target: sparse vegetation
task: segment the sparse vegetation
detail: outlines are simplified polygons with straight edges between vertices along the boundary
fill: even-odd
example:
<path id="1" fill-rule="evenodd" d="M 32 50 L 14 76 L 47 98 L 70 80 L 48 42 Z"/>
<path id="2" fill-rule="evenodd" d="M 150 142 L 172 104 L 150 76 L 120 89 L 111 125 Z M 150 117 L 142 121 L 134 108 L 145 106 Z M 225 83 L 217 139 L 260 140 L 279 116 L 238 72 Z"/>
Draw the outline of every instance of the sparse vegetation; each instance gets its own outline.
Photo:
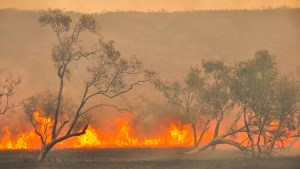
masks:
<path id="1" fill-rule="evenodd" d="M 13 98 L 21 82 L 20 78 L 11 74 L 4 74 L 0 71 L 0 116 L 6 119 L 7 112 L 22 105 L 27 118 L 26 125 L 30 126 L 41 142 L 41 151 L 22 151 L 22 155 L 30 154 L 29 162 L 41 167 L 49 167 L 65 164 L 69 167 L 85 167 L 87 163 L 101 165 L 111 164 L 104 168 L 129 167 L 143 167 L 156 168 L 161 164 L 161 168 L 170 168 L 171 164 L 188 165 L 192 168 L 215 164 L 214 160 L 203 163 L 197 159 L 224 153 L 221 144 L 239 149 L 227 155 L 232 159 L 218 163 L 213 167 L 220 168 L 219 164 L 228 168 L 240 167 L 236 162 L 237 156 L 245 160 L 241 165 L 263 168 L 267 165 L 256 157 L 267 159 L 278 167 L 295 168 L 299 165 L 299 156 L 288 159 L 282 156 L 286 149 L 290 150 L 299 141 L 300 133 L 300 66 L 298 72 L 292 71 L 300 61 L 296 58 L 299 54 L 299 22 L 300 10 L 284 8 L 277 9 L 251 10 L 192 11 L 168 12 L 163 9 L 158 12 L 104 12 L 100 14 L 84 15 L 73 12 L 66 12 L 58 9 L 36 12 L 0 10 L 0 22 L 5 23 L 0 27 L 1 45 L 1 66 L 6 64 L 15 69 L 19 67 L 20 63 L 26 77 L 24 84 L 32 96 L 18 103 Z M 65 141 L 85 135 L 96 117 L 101 118 L 103 114 L 94 115 L 97 110 L 108 112 L 126 112 L 128 119 L 120 129 L 123 133 L 114 135 L 110 138 L 126 139 L 125 144 L 112 144 L 99 142 L 96 133 L 91 133 L 99 145 L 123 145 L 127 147 L 141 143 L 147 145 L 165 146 L 173 141 L 173 135 L 177 136 L 177 141 L 192 147 L 161 149 L 163 156 L 157 153 L 160 149 L 143 148 L 139 149 L 77 150 L 57 150 L 48 152 L 54 147 Z M 147 134 L 154 135 L 165 129 L 158 123 L 172 120 L 175 133 L 164 131 L 171 141 L 167 142 L 157 137 L 146 139 L 142 138 Z M 114 40 L 104 40 L 102 32 L 118 42 L 120 50 L 127 54 L 138 54 L 145 64 L 161 74 L 145 69 L 141 61 L 135 57 L 124 57 L 116 47 Z M 0 150 L 0 165 L 19 168 L 22 164 L 2 160 L 3 154 Z M 133 124 L 136 130 L 150 132 L 145 134 L 130 135 Z M 122 101 L 116 98 L 124 99 L 131 109 L 124 109 L 119 106 Z M 27 37 L 23 46 L 16 39 L 20 36 Z M 16 132 L 11 134 L 9 128 L 4 128 L 9 137 L 16 137 Z M 12 151 L 7 153 L 14 159 L 17 153 Z M 151 82 L 145 88 L 137 87 L 147 82 Z M 29 24 L 22 24 L 11 20 L 21 20 Z M 140 93 L 136 88 L 142 90 L 143 94 L 132 100 Z M 46 163 L 36 163 L 35 157 L 39 161 L 46 160 Z M 149 118 L 152 123 L 142 126 Z M 89 160 L 81 159 L 84 153 Z M 190 135 L 189 140 L 183 140 L 186 135 Z M 292 161 L 292 166 L 282 165 Z M 127 98 L 127 92 L 134 95 Z M 278 159 L 268 158 L 279 155 Z M 107 153 L 108 157 L 98 156 Z M 11 142 L 0 145 L 9 146 Z M 37 16 L 39 25 L 35 25 Z M 51 158 L 45 160 L 48 153 Z M 16 45 L 21 51 L 15 50 Z M 178 126 L 174 119 L 179 120 Z M 256 161 L 258 166 L 251 164 Z M 1 129 L 0 136 L 5 131 Z M 98 125 L 94 130 L 100 129 Z M 23 165 L 28 168 L 32 166 Z"/>
<path id="2" fill-rule="evenodd" d="M 9 73 L 6 76 L 3 70 L 0 70 L 0 115 L 3 114 L 4 114 L 10 110 L 21 105 L 22 105 L 23 102 L 17 103 L 13 103 L 12 98 L 14 96 L 18 86 L 21 82 L 21 78 L 20 77 L 16 77 Z"/>

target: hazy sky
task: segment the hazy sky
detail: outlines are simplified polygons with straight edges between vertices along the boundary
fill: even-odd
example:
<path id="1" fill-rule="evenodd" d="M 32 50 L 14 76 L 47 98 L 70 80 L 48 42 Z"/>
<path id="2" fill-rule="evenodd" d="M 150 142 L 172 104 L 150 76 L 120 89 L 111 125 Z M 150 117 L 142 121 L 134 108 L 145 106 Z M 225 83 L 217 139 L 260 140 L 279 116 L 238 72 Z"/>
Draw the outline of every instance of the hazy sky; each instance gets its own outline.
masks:
<path id="1" fill-rule="evenodd" d="M 120 10 L 124 11 L 131 10 L 144 11 L 153 10 L 157 11 L 163 8 L 169 11 L 186 10 L 195 9 L 193 10 L 210 9 L 237 9 L 235 8 L 241 9 L 248 8 L 246 9 L 265 7 L 276 7 L 286 5 L 292 7 L 300 7 L 300 0 L 0 0 L 0 8 L 15 8 L 29 10 L 35 10 L 53 8 L 63 8 L 67 10 L 82 12 L 99 12 L 104 10 L 111 11 Z"/>

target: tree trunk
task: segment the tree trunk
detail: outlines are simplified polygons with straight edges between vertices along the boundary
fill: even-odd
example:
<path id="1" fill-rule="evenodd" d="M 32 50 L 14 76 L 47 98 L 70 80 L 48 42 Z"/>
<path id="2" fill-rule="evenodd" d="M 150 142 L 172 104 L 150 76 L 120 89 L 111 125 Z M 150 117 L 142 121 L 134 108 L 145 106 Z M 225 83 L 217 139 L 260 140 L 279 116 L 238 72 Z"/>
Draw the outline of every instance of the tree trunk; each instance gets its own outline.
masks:
<path id="1" fill-rule="evenodd" d="M 41 151 L 38 157 L 37 161 L 43 161 L 43 160 L 46 156 L 48 152 L 49 152 L 51 148 L 55 146 L 56 144 L 65 140 L 72 137 L 79 136 L 85 134 L 87 129 L 89 125 L 87 124 L 82 130 L 81 132 L 71 134 L 63 136 L 53 141 L 42 147 Z"/>
<path id="2" fill-rule="evenodd" d="M 247 121 L 247 116 L 246 115 L 247 111 L 246 113 L 246 108 L 244 108 L 244 121 L 246 129 L 247 135 L 249 139 L 251 144 L 251 149 L 253 159 L 254 157 L 255 159 L 256 155 L 254 144 L 254 141 L 250 133 L 250 131 Z"/>
<path id="3" fill-rule="evenodd" d="M 235 142 L 231 140 L 229 140 L 222 138 L 217 138 L 204 145 L 199 147 L 196 147 L 195 149 L 188 152 L 185 154 L 192 154 L 198 152 L 200 152 L 207 149 L 208 148 L 217 144 L 226 144 L 231 145 L 241 150 L 242 152 L 247 153 L 250 151 L 251 150 L 249 150 L 245 147 L 243 146 L 239 143 Z"/>
<path id="4" fill-rule="evenodd" d="M 37 160 L 38 161 L 43 161 L 46 156 L 51 148 L 51 147 L 46 146 L 42 148 Z"/>
<path id="5" fill-rule="evenodd" d="M 218 134 L 220 126 L 222 120 L 220 119 L 219 119 L 216 125 L 213 138 L 214 139 L 218 137 Z M 215 151 L 216 149 L 216 145 L 214 145 L 213 147 L 212 145 L 212 150 Z"/>
<path id="6" fill-rule="evenodd" d="M 207 131 L 209 129 L 208 125 L 210 121 L 211 120 L 208 120 L 205 126 L 198 139 L 196 145 L 197 145 L 196 148 L 200 145 L 200 143 L 202 140 L 204 135 Z"/>
<path id="7" fill-rule="evenodd" d="M 282 118 L 281 118 L 277 127 L 274 133 L 274 136 L 272 140 L 268 149 L 268 155 L 271 156 L 272 154 L 272 152 L 278 137 L 280 132 L 281 126 L 283 121 Z"/>
<path id="8" fill-rule="evenodd" d="M 289 149 L 293 147 L 298 141 L 299 139 L 299 137 L 294 137 L 294 140 L 293 138 L 292 143 L 291 141 L 287 147 Z M 300 125 L 299 127 L 300 124 L 298 124 L 297 128 L 294 130 L 297 131 L 295 135 L 299 135 L 300 133 Z M 300 117 L 299 115 L 299 119 L 298 123 L 300 123 Z"/>
<path id="9" fill-rule="evenodd" d="M 59 142 L 60 142 L 68 138 L 69 137 L 63 137 L 58 140 L 56 140 L 47 144 L 46 146 L 43 146 L 39 155 L 37 161 L 43 161 L 46 156 L 48 153 L 52 148 L 53 147 Z"/>
<path id="10" fill-rule="evenodd" d="M 258 153 L 257 157 L 260 157 L 262 154 L 262 150 L 260 146 L 261 137 L 264 129 L 263 128 L 263 127 L 265 123 L 260 122 L 262 121 L 261 117 L 259 120 L 259 133 L 257 139 L 256 145 L 257 147 Z M 266 146 L 265 143 L 264 146 Z"/>
<path id="11" fill-rule="evenodd" d="M 193 136 L 194 140 L 194 147 L 196 148 L 198 146 L 197 143 L 197 134 L 196 125 L 194 124 L 192 124 L 193 135 L 194 137 Z"/>
<path id="12" fill-rule="evenodd" d="M 52 139 L 53 141 L 56 137 L 56 130 L 58 121 L 60 106 L 61 106 L 62 94 L 64 83 L 64 72 L 66 68 L 64 68 L 62 75 L 59 75 L 60 79 L 60 87 L 58 93 L 57 104 L 55 112 L 55 117 L 53 126 L 52 131 Z"/>

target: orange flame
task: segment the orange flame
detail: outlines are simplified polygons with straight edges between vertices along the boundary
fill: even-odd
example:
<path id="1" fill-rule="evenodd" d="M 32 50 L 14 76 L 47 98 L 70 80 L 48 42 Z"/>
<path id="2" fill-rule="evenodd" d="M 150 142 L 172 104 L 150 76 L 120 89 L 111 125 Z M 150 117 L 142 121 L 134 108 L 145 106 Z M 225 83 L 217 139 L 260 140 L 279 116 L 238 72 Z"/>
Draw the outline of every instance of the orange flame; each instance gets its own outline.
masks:
<path id="1" fill-rule="evenodd" d="M 34 132 L 32 131 L 26 133 L 20 132 L 19 133 L 17 137 L 17 139 L 13 140 L 11 137 L 11 133 L 8 127 L 4 127 L 2 130 L 3 137 L 0 140 L 0 149 L 26 149 L 35 148 L 31 146 L 30 142 L 33 143 L 32 140 L 36 140 L 37 138 Z M 37 141 L 34 141 L 34 143 L 37 143 Z"/>
<path id="2" fill-rule="evenodd" d="M 190 126 L 186 125 L 180 126 L 174 122 L 170 124 L 170 126 L 166 133 L 159 133 L 160 135 L 154 138 L 139 138 L 133 134 L 132 129 L 127 121 L 123 120 L 119 121 L 118 128 L 117 132 L 105 134 L 96 133 L 98 132 L 90 126 L 86 131 L 86 134 L 78 137 L 71 140 L 72 147 L 80 148 L 85 147 L 97 147 L 101 148 L 114 147 L 156 147 L 165 146 L 163 147 L 170 146 L 188 146 L 192 145 L 192 138 L 190 132 Z"/>
<path id="3" fill-rule="evenodd" d="M 104 133 L 97 131 L 91 126 L 89 126 L 84 135 L 77 137 L 72 138 L 60 143 L 55 146 L 58 148 L 96 148 L 129 147 L 156 147 L 179 146 L 189 146 L 193 144 L 192 136 L 190 130 L 190 125 L 182 125 L 179 123 L 171 122 L 169 129 L 162 133 L 158 133 L 156 137 L 152 138 L 140 138 L 134 135 L 130 126 L 127 121 L 123 120 L 117 124 L 118 127 L 116 131 L 111 133 Z M 37 136 L 34 131 L 24 132 L 19 132 L 16 139 L 14 139 L 10 136 L 12 135 L 8 127 L 2 128 L 2 136 L 0 140 L 0 149 L 36 149 L 40 148 L 39 138 Z M 48 119 L 44 119 L 40 117 L 36 113 L 35 118 L 40 120 L 50 125 L 52 123 Z"/>
<path id="4" fill-rule="evenodd" d="M 168 128 L 161 128 L 157 127 L 158 132 L 152 134 L 152 136 L 147 136 L 143 133 L 137 132 L 135 128 L 130 124 L 130 120 L 122 118 L 116 119 L 114 124 L 115 130 L 107 132 L 101 130 L 97 130 L 90 125 L 87 130 L 85 134 L 78 137 L 74 137 L 59 143 L 54 148 L 109 148 L 122 147 L 120 148 L 129 147 L 163 147 L 186 146 L 193 146 L 193 134 L 191 130 L 191 126 L 188 124 L 184 124 L 181 122 L 171 122 Z M 4 127 L 0 132 L 0 150 L 17 149 L 39 149 L 41 145 L 39 138 L 35 133 L 35 131 L 33 130 L 25 132 L 20 131 L 14 136 L 8 127 Z M 37 132 L 50 131 L 45 130 L 48 126 L 48 130 L 52 127 L 53 121 L 49 118 L 43 117 L 39 110 L 33 113 L 33 117 L 35 121 L 39 126 Z M 213 135 L 212 131 L 208 131 L 203 137 L 202 143 L 205 143 L 212 139 Z"/>

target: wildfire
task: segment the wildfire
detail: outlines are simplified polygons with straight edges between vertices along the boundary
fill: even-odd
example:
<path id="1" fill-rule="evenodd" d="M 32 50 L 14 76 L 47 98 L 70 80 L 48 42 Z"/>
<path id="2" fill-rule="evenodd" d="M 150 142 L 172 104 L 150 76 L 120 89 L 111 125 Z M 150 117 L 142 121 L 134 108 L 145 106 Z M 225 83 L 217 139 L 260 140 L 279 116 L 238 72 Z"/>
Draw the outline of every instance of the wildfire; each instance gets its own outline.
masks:
<path id="1" fill-rule="evenodd" d="M 134 126 L 130 124 L 130 119 L 126 118 L 118 118 L 113 122 L 114 129 L 109 131 L 97 129 L 90 125 L 87 130 L 85 134 L 78 137 L 74 137 L 66 140 L 57 144 L 54 148 L 114 148 L 118 147 L 122 148 L 131 147 L 163 147 L 186 146 L 193 146 L 193 134 L 191 130 L 191 126 L 188 124 L 184 124 L 180 121 L 174 122 L 170 122 L 169 127 L 163 128 L 156 127 L 157 132 L 148 137 L 145 133 L 139 133 Z M 36 134 L 34 130 L 23 132 L 18 130 L 18 133 L 10 131 L 9 127 L 4 127 L 0 132 L 0 150 L 21 149 L 39 149 L 41 145 L 39 138 Z M 43 117 L 37 110 L 33 116 L 35 121 L 39 124 L 39 132 L 44 130 L 48 127 L 53 125 L 53 121 L 48 118 Z M 212 131 L 206 133 L 203 137 L 203 143 L 204 143 L 212 139 Z M 275 123 L 271 125 L 276 125 Z"/>
<path id="2" fill-rule="evenodd" d="M 33 148 L 32 145 L 32 143 L 37 143 L 38 141 L 34 132 L 32 131 L 24 133 L 20 131 L 16 139 L 12 139 L 11 136 L 12 135 L 8 127 L 4 127 L 1 132 L 3 136 L 2 137 L 0 140 L 0 149 L 28 149 Z"/>
<path id="3" fill-rule="evenodd" d="M 172 139 L 173 143 L 176 144 L 186 144 L 186 140 L 188 136 L 190 126 L 188 125 L 183 126 L 182 130 L 181 128 L 180 130 L 177 125 L 175 123 L 171 123 L 170 126 L 170 132 Z M 189 141 L 191 141 L 190 139 Z"/>
<path id="4" fill-rule="evenodd" d="M 75 146 L 73 147 L 79 147 L 77 148 L 84 147 L 97 147 L 103 145 L 99 140 L 95 130 L 91 127 L 89 127 L 86 131 L 85 135 L 83 135 L 77 138 L 77 139 L 73 145 Z"/>
<path id="5" fill-rule="evenodd" d="M 189 146 L 193 144 L 192 134 L 190 130 L 190 125 L 179 123 L 181 122 L 172 122 L 167 129 L 161 130 L 156 133 L 154 137 L 142 137 L 135 133 L 132 127 L 127 119 L 116 119 L 114 125 L 117 128 L 113 131 L 107 132 L 106 133 L 95 129 L 91 126 L 88 127 L 85 134 L 78 137 L 74 137 L 65 141 L 61 142 L 56 145 L 56 148 L 102 148 L 125 147 L 157 147 L 180 146 Z M 4 127 L 0 133 L 0 149 L 39 149 L 41 145 L 40 142 L 39 137 L 35 134 L 34 130 L 26 132 L 19 131 L 18 136 L 13 137 L 11 132 L 8 127 Z M 39 124 L 39 132 L 44 131 L 47 127 L 51 126 L 53 122 L 48 118 L 43 117 L 37 110 L 33 116 L 37 124 Z"/>
<path id="6" fill-rule="evenodd" d="M 50 118 L 46 118 L 40 117 L 40 114 L 41 110 L 38 110 L 34 112 L 33 116 L 36 122 L 44 126 L 49 125 L 52 123 L 51 119 Z"/>
<path id="7" fill-rule="evenodd" d="M 190 125 L 183 125 L 173 122 L 170 125 L 169 129 L 164 133 L 160 133 L 158 137 L 152 138 L 140 138 L 134 135 L 131 127 L 127 121 L 122 120 L 117 123 L 118 128 L 117 131 L 109 133 L 102 133 L 98 132 L 90 126 L 86 131 L 86 134 L 73 139 L 71 142 L 72 147 L 80 148 L 85 147 L 97 147 L 101 148 L 114 147 L 156 147 L 165 146 L 163 147 L 172 146 L 188 146 L 192 145 L 192 139 L 190 131 Z"/>

